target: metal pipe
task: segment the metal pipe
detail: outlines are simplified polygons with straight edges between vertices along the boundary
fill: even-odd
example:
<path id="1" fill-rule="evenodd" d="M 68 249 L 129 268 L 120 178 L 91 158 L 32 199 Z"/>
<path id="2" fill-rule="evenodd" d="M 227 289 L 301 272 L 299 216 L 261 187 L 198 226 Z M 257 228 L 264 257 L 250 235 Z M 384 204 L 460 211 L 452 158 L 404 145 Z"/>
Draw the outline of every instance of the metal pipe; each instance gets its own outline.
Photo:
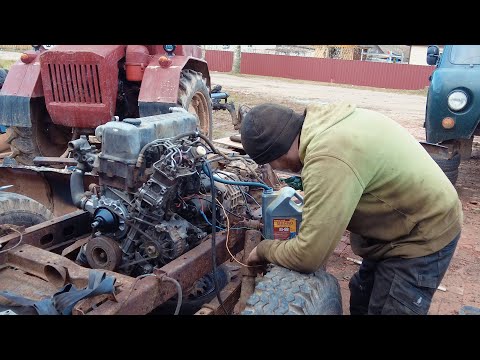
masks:
<path id="1" fill-rule="evenodd" d="M 84 171 L 77 168 L 72 172 L 70 179 L 70 188 L 72 200 L 74 205 L 79 208 L 82 208 L 82 201 L 85 192 L 83 178 L 84 180 Z"/>

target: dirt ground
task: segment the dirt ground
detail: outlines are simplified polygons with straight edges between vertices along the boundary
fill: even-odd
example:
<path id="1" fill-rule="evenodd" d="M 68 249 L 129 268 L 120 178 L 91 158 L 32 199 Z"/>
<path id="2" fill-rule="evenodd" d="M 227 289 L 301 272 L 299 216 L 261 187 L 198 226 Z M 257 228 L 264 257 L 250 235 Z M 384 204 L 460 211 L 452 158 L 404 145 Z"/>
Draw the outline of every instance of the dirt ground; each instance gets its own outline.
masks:
<path id="1" fill-rule="evenodd" d="M 343 100 L 353 102 L 360 107 L 378 111 L 390 117 L 402 125 L 418 140 L 426 140 L 423 126 L 426 98 L 424 91 L 393 91 L 324 84 L 307 81 L 298 81 L 256 76 L 234 76 L 230 74 L 211 72 L 212 84 L 220 84 L 237 106 L 241 104 L 252 106 L 266 102 L 276 102 L 293 108 L 301 113 L 307 103 L 315 101 L 326 103 Z M 464 217 L 464 225 L 461 238 L 449 268 L 440 286 L 447 291 L 438 290 L 433 299 L 429 314 L 435 315 L 446 314 L 458 314 L 461 307 L 465 305 L 480 307 L 480 224 L 480 186 L 479 182 L 480 166 L 480 144 L 475 140 L 472 159 L 461 162 L 456 188 L 463 205 Z M 349 314 L 349 298 L 348 281 L 358 268 L 358 264 L 346 258 L 361 259 L 352 253 L 347 235 L 338 245 L 327 266 L 328 270 L 338 278 L 341 288 L 343 301 L 344 313 Z M 224 111 L 216 111 L 214 115 L 214 138 L 229 136 L 236 133 L 231 124 L 229 115 Z"/>

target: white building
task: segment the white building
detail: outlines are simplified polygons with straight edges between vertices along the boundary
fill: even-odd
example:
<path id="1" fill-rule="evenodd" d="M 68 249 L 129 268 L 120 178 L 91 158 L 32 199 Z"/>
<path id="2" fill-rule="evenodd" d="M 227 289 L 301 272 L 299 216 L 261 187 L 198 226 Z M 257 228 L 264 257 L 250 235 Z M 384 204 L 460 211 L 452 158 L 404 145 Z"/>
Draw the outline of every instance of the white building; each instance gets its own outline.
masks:
<path id="1" fill-rule="evenodd" d="M 409 64 L 416 65 L 428 65 L 426 60 L 427 54 L 427 49 L 429 45 L 411 45 Z M 443 45 L 439 47 L 440 53 L 443 52 Z"/>

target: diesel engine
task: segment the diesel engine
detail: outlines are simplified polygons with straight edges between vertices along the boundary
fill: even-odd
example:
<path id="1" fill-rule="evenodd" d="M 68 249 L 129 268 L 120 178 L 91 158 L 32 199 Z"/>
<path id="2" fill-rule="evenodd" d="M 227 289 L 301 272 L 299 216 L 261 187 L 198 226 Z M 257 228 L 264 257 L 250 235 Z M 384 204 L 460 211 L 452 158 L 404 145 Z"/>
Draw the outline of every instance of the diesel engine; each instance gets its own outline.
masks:
<path id="1" fill-rule="evenodd" d="M 210 177 L 204 171 L 206 160 L 220 156 L 213 153 L 211 145 L 196 132 L 196 117 L 181 108 L 173 108 L 171 113 L 140 118 L 109 122 L 96 128 L 95 137 L 101 141 L 101 151 L 84 137 L 70 142 L 69 147 L 78 163 L 71 178 L 72 199 L 78 207 L 91 213 L 92 238 L 82 249 L 77 260 L 85 262 L 91 267 L 115 271 L 135 276 L 151 273 L 154 267 L 160 267 L 178 257 L 204 240 L 215 225 L 219 230 L 224 229 L 226 211 L 239 219 L 254 216 L 247 186 L 216 183 L 216 203 L 222 206 L 212 206 Z M 243 161 L 235 158 L 231 170 L 223 155 L 223 167 L 214 169 L 215 177 L 232 181 L 241 181 Z M 92 184 L 86 192 L 82 178 L 85 171 L 98 175 L 99 185 Z M 216 224 L 212 224 L 212 211 L 216 211 Z M 256 165 L 246 163 L 249 170 Z"/>

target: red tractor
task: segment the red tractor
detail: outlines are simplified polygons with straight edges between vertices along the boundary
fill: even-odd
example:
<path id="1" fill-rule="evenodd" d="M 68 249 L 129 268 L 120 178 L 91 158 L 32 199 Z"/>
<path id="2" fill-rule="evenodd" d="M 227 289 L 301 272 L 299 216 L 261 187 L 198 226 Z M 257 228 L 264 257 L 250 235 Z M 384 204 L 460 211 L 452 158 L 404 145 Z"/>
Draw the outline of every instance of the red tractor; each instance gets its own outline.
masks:
<path id="1" fill-rule="evenodd" d="M 12 151 L 11 157 L 20 164 L 32 165 L 35 156 L 64 157 L 68 156 L 67 143 L 84 135 L 93 135 L 96 127 L 112 120 L 120 120 L 168 113 L 170 107 L 182 107 L 197 115 L 198 127 L 203 134 L 212 137 L 212 106 L 210 96 L 210 78 L 207 63 L 202 59 L 200 46 L 186 45 L 58 45 L 47 50 L 40 45 L 22 55 L 20 60 L 12 66 L 0 92 L 0 125 L 10 126 L 8 142 Z"/>

